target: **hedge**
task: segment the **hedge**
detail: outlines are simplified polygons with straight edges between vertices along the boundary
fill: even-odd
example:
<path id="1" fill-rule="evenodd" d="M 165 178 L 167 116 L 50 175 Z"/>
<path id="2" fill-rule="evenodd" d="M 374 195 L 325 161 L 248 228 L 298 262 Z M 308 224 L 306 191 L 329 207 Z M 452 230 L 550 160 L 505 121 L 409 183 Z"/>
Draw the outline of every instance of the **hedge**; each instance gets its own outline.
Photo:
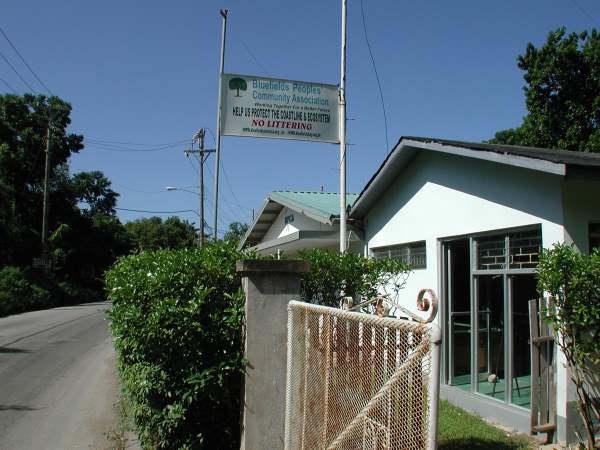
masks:
<path id="1" fill-rule="evenodd" d="M 144 448 L 173 449 L 239 449 L 240 435 L 240 399 L 244 367 L 242 341 L 243 306 L 244 300 L 240 277 L 235 271 L 235 261 L 243 257 L 232 242 L 218 242 L 199 249 L 163 250 L 136 254 L 121 258 L 105 275 L 105 284 L 112 307 L 109 313 L 118 357 L 118 368 L 125 393 L 129 398 L 140 441 Z"/>

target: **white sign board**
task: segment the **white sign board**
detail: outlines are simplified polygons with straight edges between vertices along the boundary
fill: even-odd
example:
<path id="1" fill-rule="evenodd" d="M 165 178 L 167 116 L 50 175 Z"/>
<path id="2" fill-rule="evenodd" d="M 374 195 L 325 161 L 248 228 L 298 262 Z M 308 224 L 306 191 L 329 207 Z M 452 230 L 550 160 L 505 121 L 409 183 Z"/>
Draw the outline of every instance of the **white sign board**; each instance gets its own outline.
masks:
<path id="1" fill-rule="evenodd" d="M 221 135 L 260 137 L 339 143 L 338 87 L 332 85 L 232 74 L 223 74 L 221 98 Z"/>

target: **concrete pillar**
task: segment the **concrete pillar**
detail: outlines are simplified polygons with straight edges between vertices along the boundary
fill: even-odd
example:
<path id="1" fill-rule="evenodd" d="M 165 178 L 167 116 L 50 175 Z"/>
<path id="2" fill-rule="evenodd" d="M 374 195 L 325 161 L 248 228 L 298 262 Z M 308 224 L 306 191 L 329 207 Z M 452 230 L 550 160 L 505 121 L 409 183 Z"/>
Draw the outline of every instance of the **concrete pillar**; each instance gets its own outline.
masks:
<path id="1" fill-rule="evenodd" d="M 287 305 L 289 300 L 300 300 L 300 276 L 309 270 L 309 262 L 297 260 L 241 260 L 236 263 L 236 270 L 242 274 L 242 285 L 246 296 L 245 319 L 246 326 L 245 347 L 245 356 L 248 362 L 245 382 L 242 425 L 241 450 L 252 450 L 263 449 L 276 450 L 284 448 L 286 371 L 287 359 Z"/>

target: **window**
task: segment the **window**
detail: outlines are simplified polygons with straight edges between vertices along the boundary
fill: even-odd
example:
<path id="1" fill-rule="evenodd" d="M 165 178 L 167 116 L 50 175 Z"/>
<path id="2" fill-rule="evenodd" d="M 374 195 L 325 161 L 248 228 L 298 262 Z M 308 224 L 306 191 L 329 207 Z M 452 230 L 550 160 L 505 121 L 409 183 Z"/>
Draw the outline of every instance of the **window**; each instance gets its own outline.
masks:
<path id="1" fill-rule="evenodd" d="M 477 262 L 476 269 L 481 270 L 531 269 L 534 269 L 537 265 L 541 248 L 541 229 L 537 228 L 536 229 L 482 237 L 475 239 L 476 245 Z"/>
<path id="2" fill-rule="evenodd" d="M 414 269 L 422 269 L 426 268 L 426 241 L 419 241 L 417 242 L 375 248 L 371 249 L 371 254 L 374 259 L 392 258 L 396 258 L 410 265 Z"/>
<path id="3" fill-rule="evenodd" d="M 600 223 L 594 223 L 589 225 L 589 242 L 590 252 L 595 248 L 600 248 Z"/>

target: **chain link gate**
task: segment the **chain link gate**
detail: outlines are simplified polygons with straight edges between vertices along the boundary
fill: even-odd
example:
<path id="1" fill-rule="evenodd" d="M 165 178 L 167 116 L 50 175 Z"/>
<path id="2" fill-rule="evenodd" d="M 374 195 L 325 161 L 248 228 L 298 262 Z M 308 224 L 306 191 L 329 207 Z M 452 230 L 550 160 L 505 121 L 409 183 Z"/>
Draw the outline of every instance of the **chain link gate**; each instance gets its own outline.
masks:
<path id="1" fill-rule="evenodd" d="M 288 350 L 285 431 L 285 450 L 323 450 L 344 449 L 351 450 L 434 449 L 436 445 L 437 411 L 439 388 L 439 364 L 440 332 L 437 325 L 384 317 L 293 301 L 288 304 Z"/>

